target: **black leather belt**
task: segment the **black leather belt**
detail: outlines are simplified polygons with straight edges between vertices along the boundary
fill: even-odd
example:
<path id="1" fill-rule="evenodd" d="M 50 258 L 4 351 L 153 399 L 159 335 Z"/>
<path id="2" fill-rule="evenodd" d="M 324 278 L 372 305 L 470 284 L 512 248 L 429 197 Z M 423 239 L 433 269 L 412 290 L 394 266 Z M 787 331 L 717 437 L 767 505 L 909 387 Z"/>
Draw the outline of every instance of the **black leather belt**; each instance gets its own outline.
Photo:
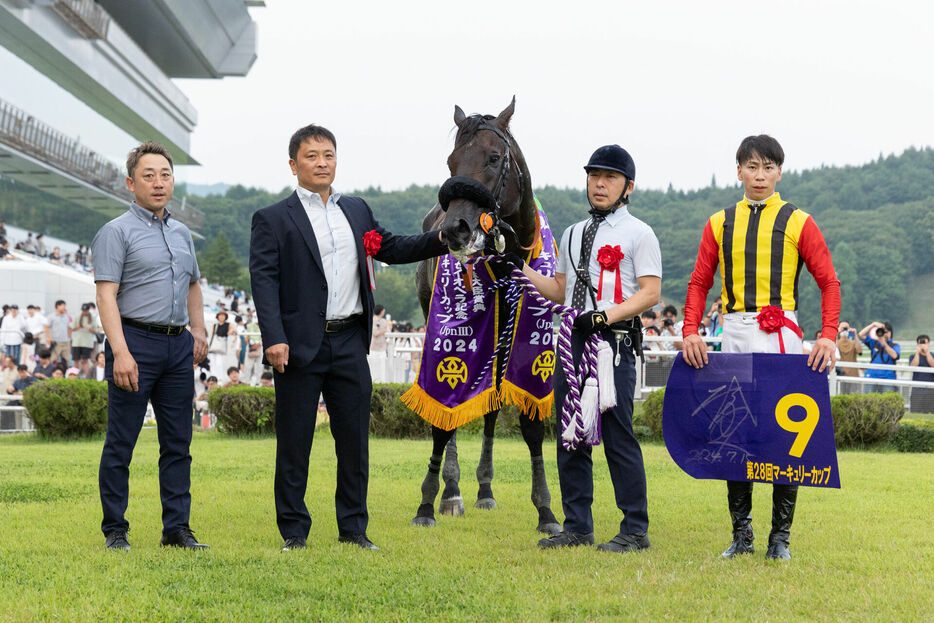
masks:
<path id="1" fill-rule="evenodd" d="M 143 322 L 124 317 L 121 317 L 122 323 L 145 331 L 172 336 L 176 336 L 181 334 L 185 330 L 185 326 L 163 325 Z"/>
<path id="2" fill-rule="evenodd" d="M 336 333 L 345 330 L 354 326 L 358 326 L 362 317 L 362 314 L 357 314 L 343 319 L 333 320 L 327 320 L 325 326 L 325 333 Z"/>

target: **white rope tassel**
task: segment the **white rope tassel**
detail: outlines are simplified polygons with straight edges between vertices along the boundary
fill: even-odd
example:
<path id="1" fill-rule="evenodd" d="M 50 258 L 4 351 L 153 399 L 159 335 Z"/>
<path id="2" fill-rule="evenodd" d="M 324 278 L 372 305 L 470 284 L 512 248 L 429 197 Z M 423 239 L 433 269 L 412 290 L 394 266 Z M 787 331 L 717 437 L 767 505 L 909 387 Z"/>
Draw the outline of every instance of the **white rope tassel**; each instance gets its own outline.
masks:
<path id="1" fill-rule="evenodd" d="M 577 442 L 577 436 L 575 428 L 575 422 L 573 418 L 572 418 L 571 422 L 564 430 L 562 434 L 562 439 L 570 444 L 575 445 Z"/>
<path id="2" fill-rule="evenodd" d="M 614 357 L 612 349 L 606 341 L 601 341 L 598 350 L 598 355 L 597 376 L 599 387 L 599 411 L 602 413 L 617 405 L 617 399 L 615 386 L 614 369 Z"/>
<path id="3" fill-rule="evenodd" d="M 589 438 L 594 430 L 596 424 L 598 412 L 598 384 L 596 379 L 592 378 L 588 378 L 581 394 L 581 412 L 583 428 L 585 439 Z"/>

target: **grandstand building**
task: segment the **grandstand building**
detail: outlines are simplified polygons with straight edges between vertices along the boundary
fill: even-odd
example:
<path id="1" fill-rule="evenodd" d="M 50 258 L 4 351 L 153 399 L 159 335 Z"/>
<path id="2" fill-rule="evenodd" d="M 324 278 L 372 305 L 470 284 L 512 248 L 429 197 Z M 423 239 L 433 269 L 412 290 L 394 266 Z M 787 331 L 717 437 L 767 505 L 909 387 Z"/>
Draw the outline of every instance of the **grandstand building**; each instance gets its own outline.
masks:
<path id="1" fill-rule="evenodd" d="M 138 141 L 154 140 L 167 145 L 177 164 L 198 164 L 190 146 L 190 136 L 197 122 L 197 112 L 172 78 L 216 78 L 247 75 L 256 57 L 256 23 L 250 18 L 248 7 L 265 5 L 260 1 L 237 0 L 0 0 L 0 45 Z M 3 100 L 3 92 L 18 87 L 0 80 L 0 174 L 111 217 L 125 210 L 128 198 L 121 166 L 102 157 L 88 136 L 80 140 Z M 204 218 L 192 207 L 177 201 L 169 210 L 196 231 Z"/>
<path id="2" fill-rule="evenodd" d="M 64 106 L 76 99 L 86 105 L 104 128 L 112 126 L 137 141 L 154 140 L 167 146 L 177 164 L 198 164 L 189 139 L 197 123 L 197 112 L 173 78 L 215 79 L 246 75 L 256 59 L 256 26 L 247 9 L 264 6 L 264 1 L 237 0 L 0 0 L 0 46 L 7 53 L 0 57 L 0 175 L 112 218 L 124 212 L 132 196 L 125 188 L 123 164 L 102 156 L 101 136 L 75 134 L 80 128 L 57 128 L 21 102 L 38 100 L 11 79 L 4 62 L 44 77 L 73 97 L 61 97 Z M 93 300 L 94 282 L 88 272 L 51 264 L 28 254 L 16 253 L 24 262 L 0 262 L 0 297 L 3 303 L 38 304 L 48 311 L 56 299 L 64 298 L 71 310 L 77 310 L 82 302 Z M 201 212 L 175 198 L 168 207 L 174 216 L 188 225 L 195 235 L 204 222 Z M 4 98 L 19 97 L 18 107 Z"/>

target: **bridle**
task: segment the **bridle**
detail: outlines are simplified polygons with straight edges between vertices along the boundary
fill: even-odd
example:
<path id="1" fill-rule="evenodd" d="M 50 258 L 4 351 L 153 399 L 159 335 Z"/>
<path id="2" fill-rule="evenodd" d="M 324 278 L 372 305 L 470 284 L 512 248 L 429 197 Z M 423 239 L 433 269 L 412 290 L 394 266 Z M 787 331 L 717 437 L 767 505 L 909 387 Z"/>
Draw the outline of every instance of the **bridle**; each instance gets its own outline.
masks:
<path id="1" fill-rule="evenodd" d="M 477 180 L 460 176 L 449 178 L 439 192 L 439 200 L 442 210 L 446 211 L 451 200 L 460 198 L 469 199 L 486 208 L 479 218 L 479 226 L 484 233 L 491 236 L 498 251 L 502 252 L 504 244 L 500 230 L 509 231 L 519 243 L 517 232 L 502 218 L 502 200 L 513 163 L 513 159 L 510 147 L 511 142 L 505 132 L 485 121 L 478 125 L 474 133 L 485 130 L 493 133 L 503 141 L 505 149 L 500 170 L 492 191 Z M 520 202 L 524 180 L 521 168 L 517 166 L 516 171 Z"/>
<path id="2" fill-rule="evenodd" d="M 478 127 L 477 131 L 486 130 L 494 133 L 505 143 L 505 153 L 503 157 L 503 164 L 500 170 L 500 174 L 492 192 L 495 201 L 496 217 L 500 219 L 502 215 L 501 200 L 512 164 L 512 159 L 510 145 L 510 141 L 503 131 L 489 123 L 484 123 Z M 520 198 L 522 189 L 523 177 L 521 169 L 517 167 L 517 181 Z"/>

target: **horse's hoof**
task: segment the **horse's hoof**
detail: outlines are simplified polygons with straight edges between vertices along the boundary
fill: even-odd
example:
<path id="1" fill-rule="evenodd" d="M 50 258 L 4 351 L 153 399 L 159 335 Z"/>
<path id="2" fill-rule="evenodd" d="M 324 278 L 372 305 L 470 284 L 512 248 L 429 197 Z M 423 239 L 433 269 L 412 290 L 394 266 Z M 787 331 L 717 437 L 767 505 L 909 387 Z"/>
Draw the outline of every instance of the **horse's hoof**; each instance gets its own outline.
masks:
<path id="1" fill-rule="evenodd" d="M 479 509 L 488 510 L 493 510 L 497 508 L 497 505 L 495 499 L 491 497 L 487 498 L 482 498 L 477 500 L 475 504 L 475 508 Z"/>
<path id="2" fill-rule="evenodd" d="M 417 516 L 411 520 L 411 526 L 431 527 L 435 527 L 436 523 L 435 519 L 431 517 L 423 517 Z"/>
<path id="3" fill-rule="evenodd" d="M 462 496 L 458 496 L 456 497 L 442 499 L 439 506 L 440 513 L 444 515 L 457 516 L 462 516 L 465 514 L 465 510 Z"/>
<path id="4" fill-rule="evenodd" d="M 556 523 L 540 523 L 537 527 L 538 532 L 554 536 L 562 532 L 562 528 L 560 524 Z"/>

